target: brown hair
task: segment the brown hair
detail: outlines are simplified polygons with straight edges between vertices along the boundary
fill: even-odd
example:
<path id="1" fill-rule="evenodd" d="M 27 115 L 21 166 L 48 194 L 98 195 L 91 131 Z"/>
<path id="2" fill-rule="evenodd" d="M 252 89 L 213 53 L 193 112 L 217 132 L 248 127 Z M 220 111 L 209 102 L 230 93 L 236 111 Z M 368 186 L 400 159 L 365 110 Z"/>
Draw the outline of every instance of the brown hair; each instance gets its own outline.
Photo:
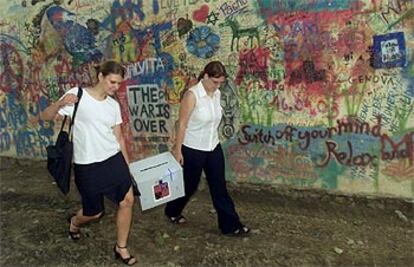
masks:
<path id="1" fill-rule="evenodd" d="M 199 82 L 203 77 L 207 73 L 209 77 L 218 78 L 223 76 L 227 78 L 227 73 L 223 64 L 219 61 L 211 61 L 205 66 L 203 71 L 199 74 L 198 79 Z"/>
<path id="2" fill-rule="evenodd" d="M 125 75 L 125 68 L 119 63 L 113 60 L 109 60 L 102 63 L 99 66 L 95 67 L 97 76 L 100 74 L 98 73 L 102 73 L 103 76 L 106 76 L 110 74 L 117 74 L 122 76 L 123 79 Z"/>

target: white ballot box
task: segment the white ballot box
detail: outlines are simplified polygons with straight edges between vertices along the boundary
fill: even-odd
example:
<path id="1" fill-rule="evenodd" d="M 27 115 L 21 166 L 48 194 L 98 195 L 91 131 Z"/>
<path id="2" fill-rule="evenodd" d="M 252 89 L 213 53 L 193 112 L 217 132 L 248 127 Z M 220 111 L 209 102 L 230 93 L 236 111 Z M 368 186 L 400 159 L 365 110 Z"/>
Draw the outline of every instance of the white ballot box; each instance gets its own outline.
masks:
<path id="1" fill-rule="evenodd" d="M 184 196 L 185 193 L 184 188 L 182 168 L 170 152 L 165 152 L 158 155 L 150 157 L 134 162 L 129 165 L 132 174 L 138 186 L 138 188 L 141 194 L 140 199 L 142 210 L 146 210 L 175 199 Z"/>

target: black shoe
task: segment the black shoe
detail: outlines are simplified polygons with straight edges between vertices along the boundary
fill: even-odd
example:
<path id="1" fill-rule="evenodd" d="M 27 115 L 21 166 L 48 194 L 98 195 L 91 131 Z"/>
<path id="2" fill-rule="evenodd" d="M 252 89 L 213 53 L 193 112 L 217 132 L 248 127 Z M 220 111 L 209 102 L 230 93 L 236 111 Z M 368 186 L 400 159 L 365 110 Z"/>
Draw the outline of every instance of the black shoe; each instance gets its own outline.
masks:
<path id="1" fill-rule="evenodd" d="M 80 226 L 73 223 L 73 218 L 77 215 L 71 215 L 71 216 L 67 218 L 67 220 L 69 224 L 69 229 L 68 233 L 70 238 L 75 241 L 79 240 L 81 236 L 80 233 Z M 76 228 L 78 230 L 74 231 L 70 231 L 72 230 L 70 229 L 72 226 Z"/>
<path id="2" fill-rule="evenodd" d="M 127 246 L 123 247 L 121 247 L 116 244 L 115 245 L 113 249 L 115 258 L 116 259 L 118 259 L 125 264 L 129 266 L 131 266 L 137 263 L 136 257 L 130 256 L 126 258 L 122 258 L 121 254 L 116 250 L 119 249 L 127 249 Z M 133 260 L 132 262 L 130 261 Z"/>
<path id="3" fill-rule="evenodd" d="M 182 215 L 180 215 L 176 217 L 167 216 L 167 217 L 171 223 L 176 224 L 183 224 L 187 222 L 187 219 Z"/>
<path id="4" fill-rule="evenodd" d="M 234 231 L 229 233 L 224 234 L 226 235 L 231 236 L 242 236 L 248 234 L 250 231 L 251 230 L 247 227 L 243 225 L 242 225 Z"/>

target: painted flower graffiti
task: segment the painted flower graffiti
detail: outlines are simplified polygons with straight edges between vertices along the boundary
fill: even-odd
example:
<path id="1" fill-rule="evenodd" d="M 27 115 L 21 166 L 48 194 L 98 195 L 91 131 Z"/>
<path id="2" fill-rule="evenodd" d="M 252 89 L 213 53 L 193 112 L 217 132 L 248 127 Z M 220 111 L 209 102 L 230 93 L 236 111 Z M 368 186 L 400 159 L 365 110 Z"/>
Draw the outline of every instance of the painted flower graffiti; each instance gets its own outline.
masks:
<path id="1" fill-rule="evenodd" d="M 207 26 L 200 26 L 191 31 L 187 39 L 187 50 L 192 54 L 198 57 L 206 59 L 212 57 L 219 47 L 220 41 L 220 37 L 216 34 Z"/>
<path id="2" fill-rule="evenodd" d="M 251 144 L 249 145 L 233 144 L 226 147 L 226 156 L 231 171 L 242 181 L 254 182 L 258 183 L 262 182 L 271 183 L 293 184 L 299 186 L 311 186 L 318 180 L 318 176 L 313 166 L 312 160 L 305 155 L 294 151 L 290 148 L 285 148 L 280 145 L 276 146 L 260 146 Z"/>

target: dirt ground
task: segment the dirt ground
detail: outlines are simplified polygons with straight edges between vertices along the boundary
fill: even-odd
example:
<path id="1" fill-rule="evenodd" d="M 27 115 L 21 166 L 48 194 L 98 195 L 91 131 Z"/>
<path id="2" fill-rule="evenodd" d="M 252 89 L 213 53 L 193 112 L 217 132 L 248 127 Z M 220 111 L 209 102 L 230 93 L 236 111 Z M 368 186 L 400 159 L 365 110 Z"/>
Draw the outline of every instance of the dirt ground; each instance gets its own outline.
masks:
<path id="1" fill-rule="evenodd" d="M 163 205 L 141 213 L 138 201 L 134 208 L 134 218 L 129 244 L 130 251 L 138 257 L 138 266 L 336 266 L 414 266 L 414 241 L 413 201 L 389 198 L 376 198 L 336 195 L 318 191 L 300 190 L 253 185 L 239 185 L 229 184 L 229 189 L 243 222 L 252 228 L 252 233 L 244 237 L 228 237 L 220 234 L 205 183 L 184 212 L 189 222 L 182 226 L 170 224 L 163 215 Z M 79 196 L 73 184 L 70 194 L 65 197 L 59 192 L 48 175 L 43 161 L 16 160 L 2 157 L 0 166 L 1 176 L 1 198 L 0 266 L 123 266 L 114 260 L 112 252 L 116 233 L 114 220 L 115 206 L 106 201 L 106 214 L 100 221 L 85 226 L 82 230 L 82 239 L 75 243 L 68 238 L 66 217 L 79 207 Z"/>

